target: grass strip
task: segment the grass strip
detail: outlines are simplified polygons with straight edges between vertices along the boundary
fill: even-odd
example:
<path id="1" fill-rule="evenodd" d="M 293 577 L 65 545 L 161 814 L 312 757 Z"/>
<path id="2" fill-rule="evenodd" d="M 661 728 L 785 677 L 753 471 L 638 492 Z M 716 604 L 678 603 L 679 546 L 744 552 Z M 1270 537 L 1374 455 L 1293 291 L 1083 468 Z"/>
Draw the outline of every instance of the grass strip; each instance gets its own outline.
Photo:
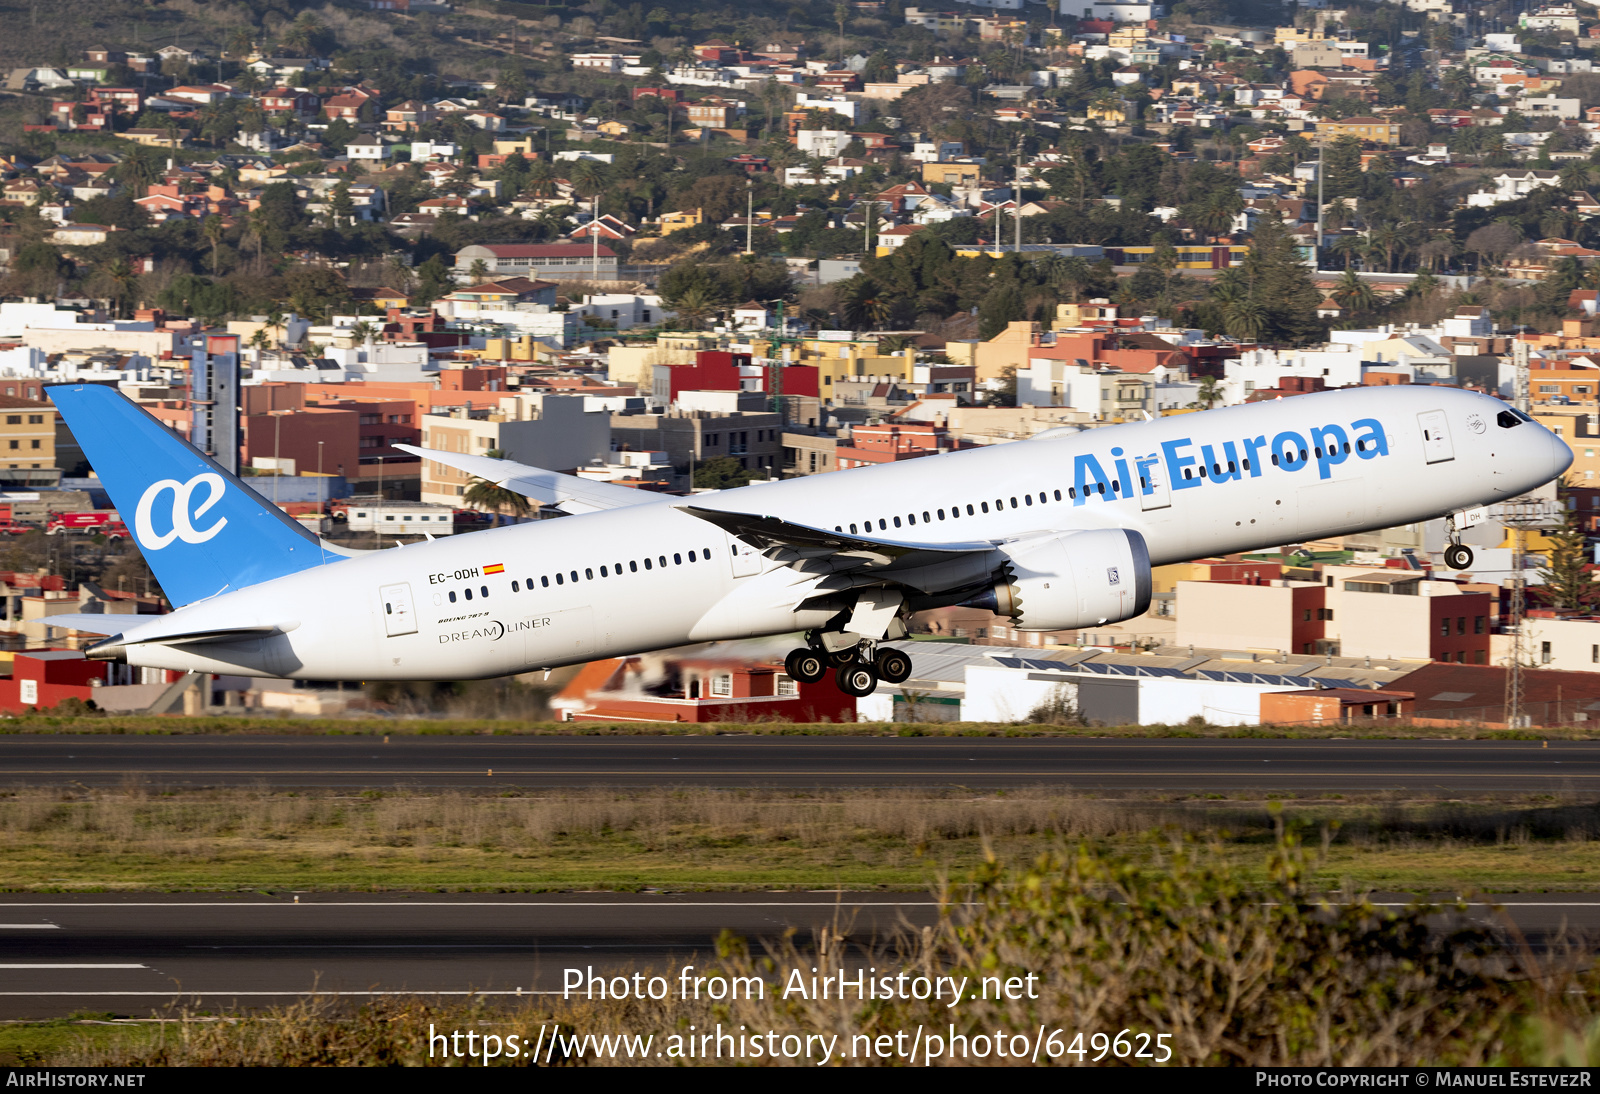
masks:
<path id="1" fill-rule="evenodd" d="M 932 791 L 556 791 L 523 795 L 368 791 L 356 796 L 239 789 L 150 793 L 132 790 L 70 792 L 25 790 L 0 794 L 0 878 L 10 891 L 395 891 L 728 890 L 785 888 L 922 889 L 980 866 L 990 854 L 1022 861 L 1076 840 L 1111 849 L 1145 845 L 1154 831 L 1203 840 L 1242 870 L 1273 837 L 1279 814 L 1322 846 L 1313 868 L 1316 883 L 1408 890 L 1600 890 L 1600 808 L 1533 795 L 1512 801 L 1397 802 L 1381 798 L 1335 801 L 1103 800 L 1052 790 L 979 794 Z"/>
<path id="2" fill-rule="evenodd" d="M 271 716 L 99 715 L 68 716 L 45 713 L 0 717 L 0 735 L 59 734 L 89 735 L 430 736 L 716 736 L 723 735 L 929 737 L 1121 738 L 1457 740 L 1600 740 L 1600 723 L 1510 731 L 1479 726 L 1416 726 L 1403 722 L 1293 726 L 1218 726 L 1195 721 L 1174 725 L 1070 726 L 1023 723 L 807 723 L 537 722 L 508 719 L 344 718 L 291 718 Z"/>

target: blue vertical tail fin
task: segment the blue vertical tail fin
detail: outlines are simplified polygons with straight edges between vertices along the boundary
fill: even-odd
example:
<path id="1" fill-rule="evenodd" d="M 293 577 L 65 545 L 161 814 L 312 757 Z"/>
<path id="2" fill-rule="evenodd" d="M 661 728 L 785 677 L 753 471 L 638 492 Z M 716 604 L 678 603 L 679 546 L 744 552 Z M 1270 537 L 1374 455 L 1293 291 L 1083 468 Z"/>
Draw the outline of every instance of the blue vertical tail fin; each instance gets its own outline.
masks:
<path id="1" fill-rule="evenodd" d="M 319 539 L 113 388 L 101 385 L 65 385 L 46 389 L 106 490 L 169 600 L 180 606 L 333 561 L 342 557 L 326 549 Z"/>

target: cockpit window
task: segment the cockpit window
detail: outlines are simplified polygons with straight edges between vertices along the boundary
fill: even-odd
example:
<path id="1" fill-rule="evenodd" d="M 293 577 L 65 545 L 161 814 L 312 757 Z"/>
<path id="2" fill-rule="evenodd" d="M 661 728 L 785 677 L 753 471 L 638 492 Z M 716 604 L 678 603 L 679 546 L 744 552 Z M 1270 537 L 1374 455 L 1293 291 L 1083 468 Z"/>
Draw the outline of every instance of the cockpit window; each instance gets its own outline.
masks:
<path id="1" fill-rule="evenodd" d="M 1512 410 L 1508 409 L 1497 414 L 1497 424 L 1502 428 L 1513 428 L 1522 424 L 1522 419 Z"/>

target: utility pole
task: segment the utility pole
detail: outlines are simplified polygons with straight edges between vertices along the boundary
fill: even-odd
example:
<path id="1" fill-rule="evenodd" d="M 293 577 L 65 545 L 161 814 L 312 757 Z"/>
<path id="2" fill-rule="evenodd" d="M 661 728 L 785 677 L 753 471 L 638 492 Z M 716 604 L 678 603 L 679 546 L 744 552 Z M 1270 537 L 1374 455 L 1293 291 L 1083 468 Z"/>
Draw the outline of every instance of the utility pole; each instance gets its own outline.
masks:
<path id="1" fill-rule="evenodd" d="M 1531 412 L 1530 377 L 1530 344 L 1517 337 L 1512 343 L 1513 361 L 1515 369 L 1514 407 L 1526 414 Z"/>
<path id="2" fill-rule="evenodd" d="M 1022 143 L 1019 135 L 1014 172 L 1013 218 L 1014 222 L 1014 252 L 1020 256 L 1022 246 L 1021 217 L 1020 211 L 1022 188 Z"/>
<path id="3" fill-rule="evenodd" d="M 778 333 L 771 341 L 768 370 L 771 405 L 778 418 L 779 455 L 772 476 L 780 481 L 783 477 L 783 436 L 785 421 L 785 406 L 783 400 L 783 372 L 790 360 L 790 348 L 788 342 L 783 298 L 777 300 L 777 317 Z M 772 349 L 779 351 L 777 356 L 772 356 Z"/>
<path id="4" fill-rule="evenodd" d="M 596 192 L 592 197 L 591 221 L 590 230 L 592 245 L 592 280 L 598 283 L 598 252 L 600 194 Z"/>
<path id="5" fill-rule="evenodd" d="M 1525 563 L 1523 529 L 1514 519 L 1508 525 L 1511 535 L 1512 549 L 1511 553 L 1512 583 L 1508 615 L 1512 638 L 1510 663 L 1506 679 L 1504 704 L 1507 727 L 1513 729 L 1523 728 L 1524 722 L 1523 708 L 1524 692 L 1522 673 L 1524 656 L 1523 625 L 1526 603 L 1524 569 Z"/>
<path id="6" fill-rule="evenodd" d="M 1316 234 L 1315 252 L 1313 256 L 1313 270 L 1320 270 L 1324 239 L 1323 189 L 1324 183 L 1324 163 L 1323 156 L 1325 136 L 1319 132 L 1318 137 L 1317 199 Z"/>
<path id="7" fill-rule="evenodd" d="M 744 252 L 747 257 L 753 253 L 752 239 L 753 235 L 753 180 L 746 176 L 747 198 L 746 246 Z"/>

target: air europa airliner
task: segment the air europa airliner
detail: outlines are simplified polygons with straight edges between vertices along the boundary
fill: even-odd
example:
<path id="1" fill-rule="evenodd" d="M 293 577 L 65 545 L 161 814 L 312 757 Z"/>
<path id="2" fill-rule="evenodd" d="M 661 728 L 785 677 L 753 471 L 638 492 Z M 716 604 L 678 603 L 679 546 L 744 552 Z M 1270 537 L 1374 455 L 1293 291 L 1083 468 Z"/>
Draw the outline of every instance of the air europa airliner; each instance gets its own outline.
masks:
<path id="1" fill-rule="evenodd" d="M 1451 566 L 1471 565 L 1454 532 L 1463 513 L 1544 485 L 1570 466 L 1571 449 L 1528 416 L 1491 397 L 1449 388 L 1415 386 L 1348 389 L 1089 430 L 687 498 L 643 492 L 486 457 L 421 449 L 408 450 L 528 496 L 567 516 L 376 551 L 354 551 L 323 542 L 111 388 L 86 385 L 48 389 L 177 610 L 160 617 L 56 615 L 51 623 L 109 636 L 88 649 L 88 656 L 168 669 L 303 679 L 415 680 L 489 677 L 705 641 L 797 633 L 805 636 L 786 661 L 792 677 L 813 681 L 833 671 L 841 688 L 858 696 L 911 675 L 909 655 L 895 646 L 912 612 L 948 605 L 983 605 L 1028 630 L 1068 629 L 1123 621 L 1147 611 L 1152 566 L 1443 517 L 1452 531 Z"/>

